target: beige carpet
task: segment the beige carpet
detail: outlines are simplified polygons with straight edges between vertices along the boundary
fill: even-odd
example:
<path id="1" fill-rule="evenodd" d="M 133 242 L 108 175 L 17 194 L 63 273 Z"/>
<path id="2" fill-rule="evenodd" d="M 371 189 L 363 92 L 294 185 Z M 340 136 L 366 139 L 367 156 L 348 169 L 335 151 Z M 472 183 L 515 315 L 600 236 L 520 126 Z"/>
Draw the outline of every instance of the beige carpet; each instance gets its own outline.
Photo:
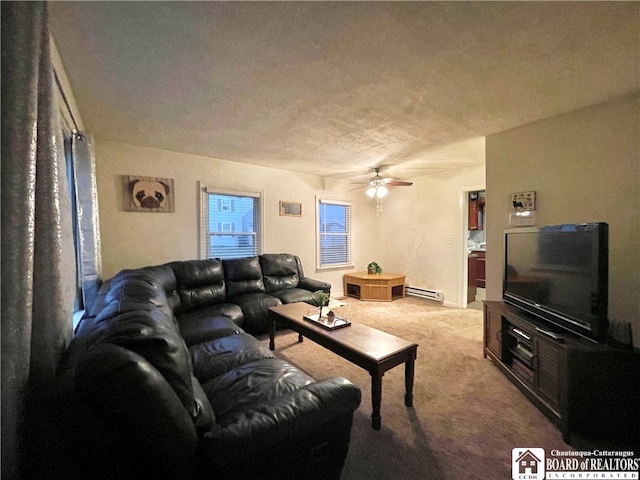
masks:
<path id="1" fill-rule="evenodd" d="M 511 478 L 511 449 L 519 447 L 534 447 L 563 450 L 572 449 L 562 441 L 559 431 L 498 370 L 492 362 L 482 357 L 482 313 L 478 311 L 446 308 L 430 301 L 410 297 L 392 302 L 362 302 L 351 298 L 344 300 L 345 305 L 335 309 L 338 314 L 419 344 L 415 371 L 414 408 L 404 407 L 404 366 L 399 366 L 384 374 L 382 389 L 382 431 L 371 429 L 371 411 L 370 378 L 367 372 L 308 340 L 298 344 L 296 334 L 290 331 L 279 332 L 276 338 L 276 355 L 289 361 L 318 379 L 333 376 L 343 376 L 360 386 L 363 394 L 363 400 L 355 415 L 349 454 L 341 480 L 370 479 L 408 480 L 417 479 L 479 479 L 486 480 Z"/>

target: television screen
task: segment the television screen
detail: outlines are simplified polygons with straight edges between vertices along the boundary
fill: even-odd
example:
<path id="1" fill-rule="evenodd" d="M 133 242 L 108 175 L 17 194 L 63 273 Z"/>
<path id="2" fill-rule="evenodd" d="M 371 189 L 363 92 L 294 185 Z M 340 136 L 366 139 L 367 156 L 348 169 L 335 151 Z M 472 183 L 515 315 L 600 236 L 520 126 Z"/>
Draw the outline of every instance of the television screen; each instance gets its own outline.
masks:
<path id="1" fill-rule="evenodd" d="M 603 223 L 588 223 L 505 230 L 505 262 L 503 294 L 505 300 L 555 324 L 591 339 L 603 341 L 606 334 L 608 293 L 608 226 Z"/>

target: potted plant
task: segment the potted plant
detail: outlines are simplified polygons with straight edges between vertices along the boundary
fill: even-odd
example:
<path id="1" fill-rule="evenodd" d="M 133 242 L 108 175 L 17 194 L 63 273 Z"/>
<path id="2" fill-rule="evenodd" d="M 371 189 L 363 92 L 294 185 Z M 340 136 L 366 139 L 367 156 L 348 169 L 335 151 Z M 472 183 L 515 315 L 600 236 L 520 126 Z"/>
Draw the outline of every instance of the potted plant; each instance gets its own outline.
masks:
<path id="1" fill-rule="evenodd" d="M 367 270 L 369 274 L 378 274 L 382 273 L 382 269 L 379 265 L 379 264 L 374 261 L 373 261 L 368 264 Z"/>
<path id="2" fill-rule="evenodd" d="M 321 290 L 317 290 L 312 295 L 313 300 L 319 308 L 319 314 L 318 319 L 322 319 L 322 310 L 323 306 L 328 306 L 330 297 L 330 295 Z"/>

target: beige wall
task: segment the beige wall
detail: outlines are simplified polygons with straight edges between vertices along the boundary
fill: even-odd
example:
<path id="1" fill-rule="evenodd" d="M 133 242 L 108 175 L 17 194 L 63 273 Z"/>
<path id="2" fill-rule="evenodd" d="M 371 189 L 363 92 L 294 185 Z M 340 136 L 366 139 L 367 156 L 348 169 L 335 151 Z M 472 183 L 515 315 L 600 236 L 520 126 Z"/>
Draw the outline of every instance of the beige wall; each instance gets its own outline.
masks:
<path id="1" fill-rule="evenodd" d="M 307 276 L 327 281 L 333 284 L 335 295 L 341 292 L 343 270 L 316 272 L 315 197 L 349 200 L 353 198 L 352 208 L 355 219 L 353 233 L 353 261 L 360 266 L 365 265 L 365 260 L 374 256 L 378 242 L 367 233 L 375 217 L 373 209 L 361 191 L 347 192 L 353 185 L 339 180 L 326 180 L 320 177 L 131 145 L 101 140 L 97 138 L 95 143 L 100 212 L 100 226 L 102 241 L 103 277 L 108 278 L 124 268 L 133 268 L 175 260 L 199 258 L 199 200 L 198 181 L 208 186 L 263 192 L 264 206 L 264 251 L 270 253 L 288 252 L 300 256 Z M 122 207 L 122 188 L 120 175 L 154 176 L 174 179 L 176 213 L 153 213 L 125 212 Z M 302 218 L 279 216 L 279 200 L 295 200 L 303 203 Z"/>
<path id="2" fill-rule="evenodd" d="M 370 261 L 377 260 L 386 271 L 406 272 L 408 282 L 414 286 L 443 289 L 448 304 L 457 306 L 462 275 L 460 268 L 462 261 L 461 242 L 465 242 L 460 201 L 461 187 L 484 184 L 484 167 L 413 179 L 414 185 L 409 188 L 393 188 L 385 199 L 383 216 L 375 216 L 375 203 L 365 195 L 362 189 L 349 192 L 354 186 L 346 182 L 308 175 L 102 140 L 95 141 L 102 243 L 103 277 L 108 278 L 124 268 L 133 268 L 175 260 L 199 258 L 199 205 L 198 182 L 227 189 L 260 190 L 264 196 L 264 252 L 290 252 L 300 256 L 307 275 L 332 283 L 334 296 L 342 295 L 342 276 L 346 269 L 316 272 L 315 198 L 352 199 L 353 262 L 356 270 L 364 270 Z M 122 189 L 120 175 L 154 176 L 174 179 L 176 213 L 143 213 L 123 211 L 121 199 Z M 303 203 L 302 218 L 278 216 L 279 200 L 295 200 Z M 448 243 L 448 236 L 454 236 L 454 245 Z"/>
<path id="3" fill-rule="evenodd" d="M 631 322 L 634 332 L 635 346 L 640 346 L 640 236 L 640 130 L 639 95 L 635 94 L 600 105 L 534 123 L 486 137 L 488 231 L 487 236 L 487 298 L 496 300 L 501 298 L 502 250 L 502 230 L 508 227 L 509 193 L 533 190 L 537 192 L 536 225 L 601 221 L 609 224 L 609 317 L 613 320 Z"/>
<path id="4" fill-rule="evenodd" d="M 465 286 L 467 253 L 466 248 L 466 204 L 463 200 L 466 191 L 484 188 L 485 180 L 485 167 L 481 166 L 414 178 L 412 187 L 394 188 L 385 199 L 383 214 L 376 219 L 383 227 L 381 236 L 382 242 L 380 255 L 376 257 L 385 270 L 405 273 L 407 284 L 414 287 L 442 290 L 445 305 L 459 307 L 463 305 L 463 284 Z"/>

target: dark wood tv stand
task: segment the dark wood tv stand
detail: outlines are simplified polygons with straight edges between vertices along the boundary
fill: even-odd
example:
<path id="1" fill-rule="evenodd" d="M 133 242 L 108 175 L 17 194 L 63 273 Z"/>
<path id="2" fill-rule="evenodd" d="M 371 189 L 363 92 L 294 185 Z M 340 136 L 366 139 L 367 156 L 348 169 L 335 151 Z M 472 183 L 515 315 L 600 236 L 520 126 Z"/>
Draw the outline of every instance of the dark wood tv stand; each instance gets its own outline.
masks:
<path id="1" fill-rule="evenodd" d="M 630 419 L 640 418 L 640 355 L 634 349 L 624 349 L 596 343 L 569 332 L 551 327 L 530 314 L 501 301 L 485 301 L 484 306 L 484 357 L 492 360 L 496 365 L 560 430 L 566 443 L 572 443 L 572 438 L 589 441 L 603 441 L 624 446 L 635 447 L 640 440 L 640 424 Z"/>

